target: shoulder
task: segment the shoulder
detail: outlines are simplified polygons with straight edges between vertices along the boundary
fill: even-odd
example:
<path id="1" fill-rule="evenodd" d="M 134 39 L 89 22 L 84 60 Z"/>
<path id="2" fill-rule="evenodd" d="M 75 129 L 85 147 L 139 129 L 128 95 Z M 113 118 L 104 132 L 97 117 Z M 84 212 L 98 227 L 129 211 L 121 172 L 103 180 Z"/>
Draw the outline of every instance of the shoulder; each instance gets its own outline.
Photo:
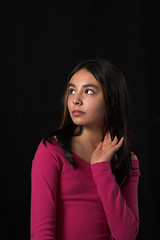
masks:
<path id="1" fill-rule="evenodd" d="M 36 154 L 37 153 L 41 152 L 56 153 L 61 152 L 62 150 L 60 146 L 57 141 L 53 140 L 52 142 L 48 142 L 47 139 L 44 143 L 44 139 L 42 139 L 37 148 Z"/>
<path id="2" fill-rule="evenodd" d="M 60 168 L 61 168 L 65 159 L 63 151 L 57 141 L 53 141 L 52 143 L 49 143 L 47 140 L 45 145 L 43 142 L 43 139 L 42 139 L 38 146 L 36 151 L 35 153 L 34 160 L 39 160 L 37 161 L 42 162 L 46 164 L 46 162 L 50 162 L 54 163 Z"/>
<path id="3" fill-rule="evenodd" d="M 131 151 L 131 160 L 138 160 L 138 158 L 133 151 L 132 153 Z"/>

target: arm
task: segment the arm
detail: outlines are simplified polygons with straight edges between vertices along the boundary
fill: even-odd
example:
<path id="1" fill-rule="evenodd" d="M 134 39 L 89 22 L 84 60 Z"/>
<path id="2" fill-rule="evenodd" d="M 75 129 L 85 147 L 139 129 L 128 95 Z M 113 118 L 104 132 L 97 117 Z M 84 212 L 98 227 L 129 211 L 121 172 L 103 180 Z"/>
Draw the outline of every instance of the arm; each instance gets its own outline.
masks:
<path id="1" fill-rule="evenodd" d="M 48 152 L 46 147 L 41 143 L 35 155 L 35 157 L 32 163 L 31 182 L 31 230 L 30 228 L 31 234 L 31 240 L 56 240 L 55 232 L 56 234 L 56 199 L 57 191 L 58 175 L 60 170 L 59 165 L 56 159 Z"/>
<path id="2" fill-rule="evenodd" d="M 91 165 L 93 175 L 97 188 L 100 197 L 104 208 L 110 229 L 111 233 L 116 240 L 134 240 L 137 236 L 139 224 L 138 205 L 138 199 L 137 195 L 138 181 L 140 173 L 139 174 L 139 169 L 131 171 L 129 178 L 127 182 L 121 190 L 119 186 L 116 182 L 111 170 L 110 161 L 105 162 L 99 162 L 95 164 Z M 133 167 L 139 168 L 138 160 L 132 160 Z"/>

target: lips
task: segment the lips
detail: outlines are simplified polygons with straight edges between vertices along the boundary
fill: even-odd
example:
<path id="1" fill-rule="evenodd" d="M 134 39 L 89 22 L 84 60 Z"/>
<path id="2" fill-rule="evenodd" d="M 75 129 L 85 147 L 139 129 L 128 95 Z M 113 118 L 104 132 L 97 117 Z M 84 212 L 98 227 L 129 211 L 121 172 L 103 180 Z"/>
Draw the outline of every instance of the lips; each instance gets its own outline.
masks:
<path id="1" fill-rule="evenodd" d="M 72 112 L 74 116 L 79 116 L 85 114 L 84 112 L 77 110 L 75 110 Z"/>

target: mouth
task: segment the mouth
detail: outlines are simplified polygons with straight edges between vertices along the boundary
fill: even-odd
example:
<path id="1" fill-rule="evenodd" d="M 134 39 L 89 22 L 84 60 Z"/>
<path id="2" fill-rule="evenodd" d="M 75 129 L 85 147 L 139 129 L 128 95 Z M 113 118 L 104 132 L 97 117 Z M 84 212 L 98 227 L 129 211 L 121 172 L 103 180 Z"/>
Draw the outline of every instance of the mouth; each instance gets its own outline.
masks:
<path id="1" fill-rule="evenodd" d="M 75 110 L 72 112 L 74 116 L 80 116 L 86 113 L 83 112 L 78 110 Z"/>

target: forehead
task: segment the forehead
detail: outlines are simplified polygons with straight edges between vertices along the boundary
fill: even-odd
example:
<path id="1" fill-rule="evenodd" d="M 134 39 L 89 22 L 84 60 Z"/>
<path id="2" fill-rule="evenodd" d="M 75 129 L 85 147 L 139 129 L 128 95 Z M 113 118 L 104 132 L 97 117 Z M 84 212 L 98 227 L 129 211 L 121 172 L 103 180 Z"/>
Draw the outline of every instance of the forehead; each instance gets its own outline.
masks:
<path id="1" fill-rule="evenodd" d="M 101 87 L 100 84 L 90 72 L 85 69 L 81 69 L 72 76 L 69 82 L 70 83 L 77 85 L 91 84 L 91 83 L 96 85 L 100 87 Z"/>

